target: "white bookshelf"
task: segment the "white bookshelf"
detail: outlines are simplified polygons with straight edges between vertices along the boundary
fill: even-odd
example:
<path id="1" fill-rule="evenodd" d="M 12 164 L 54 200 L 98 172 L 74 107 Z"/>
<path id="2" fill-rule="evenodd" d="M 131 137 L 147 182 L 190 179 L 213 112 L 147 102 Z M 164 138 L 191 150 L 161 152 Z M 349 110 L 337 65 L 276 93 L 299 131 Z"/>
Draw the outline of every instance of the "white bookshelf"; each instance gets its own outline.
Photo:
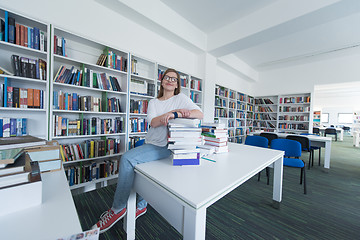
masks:
<path id="1" fill-rule="evenodd" d="M 255 102 L 254 125 L 253 126 L 255 131 L 275 132 L 277 128 L 278 101 L 278 96 L 267 96 L 265 97 L 255 97 Z"/>
<path id="2" fill-rule="evenodd" d="M 240 92 L 235 91 L 225 87 L 216 84 L 215 91 L 215 104 L 214 121 L 217 122 L 225 123 L 228 129 L 229 139 L 227 139 L 231 142 L 242 143 L 245 141 L 246 135 L 250 134 L 253 130 L 252 126 L 253 122 L 254 101 L 253 97 Z"/>
<path id="3" fill-rule="evenodd" d="M 108 152 L 104 156 L 100 154 L 90 154 L 81 159 L 63 162 L 64 168 L 69 178 L 75 179 L 77 175 L 77 180 L 70 180 L 72 193 L 78 193 L 106 186 L 109 180 L 116 178 L 118 162 L 122 153 L 126 151 L 128 142 L 127 138 L 128 100 L 128 79 L 129 53 L 102 43 L 57 27 L 52 26 L 51 47 L 51 68 L 50 77 L 51 81 L 50 88 L 50 117 L 50 140 L 56 140 L 62 145 L 70 149 L 70 155 L 76 155 L 76 145 L 81 145 L 85 155 L 85 143 L 91 141 L 95 142 L 92 148 L 97 149 L 97 142 L 105 142 L 102 152 Z M 86 73 L 88 77 L 79 78 L 79 83 L 71 82 L 67 83 L 56 78 L 60 68 L 75 69 L 74 72 Z M 119 70 L 107 65 L 101 66 L 96 64 L 101 54 L 105 54 L 109 57 L 109 51 L 115 55 L 110 55 L 114 66 L 121 60 L 115 63 L 117 55 L 123 62 Z M 65 41 L 65 56 L 55 52 L 59 41 L 54 42 L 54 36 Z M 116 78 L 121 89 L 115 89 L 113 85 L 101 81 L 101 76 Z M 70 121 L 76 121 L 77 132 L 70 135 Z M 117 145 L 118 152 L 111 154 L 106 149 L 113 144 Z M 108 166 L 116 170 L 102 174 Z M 88 174 L 92 172 L 99 171 L 97 178 Z M 77 100 L 88 104 L 76 104 L 77 97 L 82 97 Z M 119 125 L 120 119 L 123 123 L 121 131 Z M 60 126 L 64 127 L 68 130 L 60 131 Z M 93 80 L 99 77 L 99 81 Z M 94 125 L 94 119 L 98 119 Z M 66 95 L 68 100 L 66 104 Z M 110 144 L 111 140 L 115 141 Z"/>
<path id="4" fill-rule="evenodd" d="M 40 81 L 39 76 L 32 78 L 20 76 L 0 74 L 0 85 L 2 85 L 1 95 L 5 92 L 5 97 L 3 94 L 3 101 L 0 106 L 1 118 L 7 118 L 18 119 L 27 118 L 27 134 L 39 137 L 44 139 L 48 139 L 48 123 L 47 119 L 49 114 L 48 97 L 49 94 L 48 89 L 49 83 L 48 79 L 50 54 L 49 55 L 50 44 L 48 40 L 50 37 L 50 25 L 46 23 L 25 16 L 6 9 L 0 8 L 0 18 L 4 20 L 5 18 L 5 12 L 7 12 L 9 18 L 13 18 L 15 20 L 14 39 L 14 43 L 4 41 L 0 41 L 0 66 L 11 73 L 15 74 L 11 58 L 14 55 L 28 59 L 39 61 L 39 59 L 46 61 L 46 72 L 43 74 L 44 78 Z M 30 43 L 29 46 L 21 46 L 20 38 L 16 41 L 16 30 L 21 25 L 27 28 L 26 32 L 33 30 L 35 28 L 44 33 L 44 44 L 41 44 L 42 49 L 33 49 Z M 32 108 L 27 105 L 27 93 L 32 89 L 38 89 L 42 91 L 41 108 Z M 23 92 L 19 94 L 19 103 L 24 106 L 10 106 L 7 101 L 8 94 L 7 87 L 17 88 Z"/>

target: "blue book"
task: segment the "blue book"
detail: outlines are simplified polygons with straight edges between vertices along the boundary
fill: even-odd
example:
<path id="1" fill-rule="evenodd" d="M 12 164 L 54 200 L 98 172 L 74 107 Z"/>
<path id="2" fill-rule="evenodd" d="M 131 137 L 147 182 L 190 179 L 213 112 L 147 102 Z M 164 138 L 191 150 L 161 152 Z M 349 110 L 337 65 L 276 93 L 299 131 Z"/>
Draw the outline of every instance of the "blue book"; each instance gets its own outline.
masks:
<path id="1" fill-rule="evenodd" d="M 26 118 L 22 118 L 22 133 L 23 137 L 25 135 L 27 135 L 27 119 Z"/>
<path id="2" fill-rule="evenodd" d="M 40 38 L 39 33 L 40 35 L 39 29 L 36 27 L 34 27 L 34 36 L 35 34 L 34 39 L 34 45 L 35 49 L 39 50 L 39 42 Z"/>
<path id="3" fill-rule="evenodd" d="M 10 121 L 10 135 L 11 137 L 16 136 L 17 132 L 17 128 L 16 130 L 17 124 L 17 119 L 13 118 L 11 118 Z"/>
<path id="4" fill-rule="evenodd" d="M 62 38 L 62 56 L 66 56 L 65 53 L 65 44 L 66 42 L 64 38 Z"/>
<path id="5" fill-rule="evenodd" d="M 26 28 L 28 29 L 28 36 L 27 34 L 28 38 L 28 46 L 26 47 L 31 48 L 32 39 L 31 36 L 31 28 L 30 27 Z"/>
<path id="6" fill-rule="evenodd" d="M 200 165 L 200 161 L 197 157 L 197 159 L 173 159 L 173 164 L 174 166 L 189 165 Z"/>
<path id="7" fill-rule="evenodd" d="M 23 119 L 19 118 L 17 119 L 16 120 L 16 126 L 17 124 L 16 128 L 16 132 L 17 130 L 16 136 L 22 136 L 22 120 Z"/>
<path id="8" fill-rule="evenodd" d="M 30 44 L 31 42 L 30 46 L 33 50 L 34 48 L 34 32 L 33 28 L 30 29 L 29 27 L 30 33 Z"/>
<path id="9" fill-rule="evenodd" d="M 76 169 L 72 168 L 70 170 L 69 185 L 69 186 L 73 186 L 74 184 L 75 170 Z"/>
<path id="10" fill-rule="evenodd" d="M 5 37 L 4 41 L 7 42 L 8 42 L 8 35 L 9 31 L 8 20 L 8 13 L 9 12 L 5 11 L 5 19 L 4 17 L 5 25 Z"/>
<path id="11" fill-rule="evenodd" d="M 36 79 L 40 79 L 40 73 L 39 64 L 39 60 L 35 60 L 36 72 L 36 77 L 35 75 Z"/>
<path id="12" fill-rule="evenodd" d="M 8 80 L 6 76 L 4 79 L 4 87 L 3 92 L 4 90 L 3 101 L 3 106 L 6 107 L 7 107 L 7 87 L 8 85 L 7 80 Z"/>
<path id="13" fill-rule="evenodd" d="M 3 120 L 4 119 L 0 118 L 0 137 L 3 137 Z"/>
<path id="14" fill-rule="evenodd" d="M 40 90 L 40 109 L 44 109 L 43 102 L 44 104 L 44 90 Z"/>

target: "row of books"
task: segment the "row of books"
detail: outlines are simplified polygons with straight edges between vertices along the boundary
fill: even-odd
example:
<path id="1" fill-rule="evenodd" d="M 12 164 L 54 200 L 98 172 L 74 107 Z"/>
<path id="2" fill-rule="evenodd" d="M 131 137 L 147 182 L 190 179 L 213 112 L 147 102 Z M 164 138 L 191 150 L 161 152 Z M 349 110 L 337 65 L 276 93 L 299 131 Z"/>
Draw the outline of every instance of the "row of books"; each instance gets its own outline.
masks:
<path id="1" fill-rule="evenodd" d="M 302 107 L 298 107 L 284 106 L 280 106 L 279 108 L 279 112 L 310 112 L 310 106 Z"/>
<path id="2" fill-rule="evenodd" d="M 66 162 L 79 160 L 111 155 L 121 153 L 121 145 L 120 147 L 121 140 L 116 138 L 108 138 L 105 140 L 95 139 L 91 140 L 87 140 L 83 142 L 75 144 L 66 144 L 60 145 L 60 155 L 63 162 Z"/>
<path id="3" fill-rule="evenodd" d="M 228 89 L 225 88 L 220 86 L 216 86 L 215 89 L 215 95 L 216 95 L 224 97 L 228 98 L 227 97 L 229 96 L 229 92 Z"/>
<path id="4" fill-rule="evenodd" d="M 274 104 L 274 103 L 271 99 L 267 98 L 258 98 L 260 99 L 255 99 L 255 104 Z"/>
<path id="5" fill-rule="evenodd" d="M 6 10 L 4 19 L 5 20 L 1 19 L 1 29 L 0 40 L 11 43 L 30 48 L 35 49 L 42 51 L 46 51 L 47 40 L 45 32 L 36 27 L 32 27 L 23 25 L 18 23 L 16 23 L 16 19 L 10 16 Z M 4 32 L 7 28 L 8 32 Z"/>
<path id="6" fill-rule="evenodd" d="M 117 117 L 114 119 L 101 119 L 98 117 L 94 117 L 90 119 L 70 119 L 62 116 L 54 115 L 54 122 L 53 120 L 54 128 L 54 136 L 66 136 L 89 135 L 110 134 L 117 133 L 121 133 L 125 131 L 124 121 L 122 117 Z"/>
<path id="7" fill-rule="evenodd" d="M 262 128 L 276 128 L 275 124 L 271 123 L 272 122 L 258 121 L 254 121 L 253 126 L 253 127 Z"/>
<path id="8" fill-rule="evenodd" d="M 198 147 L 202 145 L 201 128 L 199 128 L 200 120 L 196 119 L 177 118 L 168 121 L 169 136 L 168 140 L 169 142 L 168 147 L 173 153 L 173 165 L 200 165 L 200 151 Z"/>
<path id="9" fill-rule="evenodd" d="M 114 98 L 116 97 L 111 98 L 88 96 L 80 96 L 76 93 L 65 93 L 61 91 L 53 91 L 53 109 L 62 110 L 86 111 L 101 112 L 121 112 L 120 99 Z"/>
<path id="10" fill-rule="evenodd" d="M 40 59 L 34 59 L 26 57 L 21 57 L 17 55 L 12 55 L 11 57 L 11 61 L 14 73 L 13 75 L 17 76 L 30 78 L 35 79 L 46 80 L 47 78 L 47 63 L 45 60 L 38 58 Z"/>
<path id="11" fill-rule="evenodd" d="M 276 117 L 272 115 L 268 114 L 260 113 L 255 113 L 254 115 L 254 119 L 257 120 L 276 120 Z"/>
<path id="12" fill-rule="evenodd" d="M 148 102 L 150 101 L 146 100 L 138 100 L 130 99 L 130 113 L 147 114 Z"/>
<path id="13" fill-rule="evenodd" d="M 145 139 L 145 137 L 141 136 L 130 136 L 129 139 L 129 150 L 138 146 L 142 145 L 144 143 Z"/>
<path id="14" fill-rule="evenodd" d="M 130 130 L 132 133 L 141 132 L 147 132 L 148 130 L 148 123 L 146 119 L 144 118 L 130 118 L 129 121 L 129 126 Z"/>
<path id="15" fill-rule="evenodd" d="M 279 120 L 294 121 L 309 121 L 309 116 L 303 115 L 280 115 L 279 118 Z"/>
<path id="16" fill-rule="evenodd" d="M 307 124 L 289 123 L 279 123 L 278 126 L 279 129 L 283 129 L 300 130 L 308 130 L 308 126 Z"/>
<path id="17" fill-rule="evenodd" d="M 308 97 L 288 97 L 280 98 L 279 102 L 281 103 L 279 104 L 294 103 L 310 103 L 310 96 L 306 96 Z"/>
<path id="18" fill-rule="evenodd" d="M 202 90 L 201 81 L 202 80 L 198 80 L 192 79 L 190 82 L 190 88 L 193 89 L 200 91 Z"/>
<path id="19" fill-rule="evenodd" d="M 188 87 L 188 83 L 187 78 L 185 75 L 180 75 L 180 81 L 181 87 L 186 87 L 184 88 Z"/>
<path id="20" fill-rule="evenodd" d="M 225 99 L 223 99 L 217 96 L 215 96 L 215 106 L 218 107 L 227 107 L 227 100 Z"/>
<path id="21" fill-rule="evenodd" d="M 118 173 L 118 162 L 117 160 L 113 160 L 111 161 L 107 161 L 100 163 L 92 163 L 85 165 L 69 167 L 70 168 L 65 169 L 65 174 L 66 174 L 69 185 L 70 186 L 92 181 L 98 179 L 109 177 Z"/>
<path id="22" fill-rule="evenodd" d="M 274 112 L 274 111 L 271 107 L 265 106 L 267 107 L 260 106 L 256 106 L 255 108 L 256 110 L 254 111 L 259 112 Z"/>
<path id="23" fill-rule="evenodd" d="M 5 137 L 22 136 L 27 135 L 27 118 L 14 118 L 4 117 L 0 117 L 0 139 L 1 137 Z"/>
<path id="24" fill-rule="evenodd" d="M 195 92 L 191 92 L 190 95 L 190 99 L 195 103 L 201 103 L 201 94 Z"/>
<path id="25" fill-rule="evenodd" d="M 62 56 L 67 56 L 66 53 L 66 42 L 65 38 L 55 35 L 54 36 L 54 54 L 56 54 Z"/>
<path id="26" fill-rule="evenodd" d="M 215 108 L 214 113 L 214 117 L 217 118 L 221 117 L 225 118 L 227 117 L 227 113 L 226 109 Z"/>
<path id="27" fill-rule="evenodd" d="M 96 73 L 92 71 L 94 70 L 89 69 L 82 64 L 81 69 L 77 69 L 77 68 L 73 66 L 69 69 L 62 65 L 59 69 L 54 79 L 54 82 L 62 83 L 79 86 L 83 86 L 88 87 L 121 92 L 122 90 L 119 82 L 117 78 L 113 76 L 110 76 L 106 73 Z"/>
<path id="28" fill-rule="evenodd" d="M 26 108 L 32 108 L 43 109 L 44 107 L 44 90 L 28 88 L 29 89 L 16 87 L 7 86 L 7 82 L 6 80 L 4 84 L 0 84 L 0 107 Z"/>
<path id="29" fill-rule="evenodd" d="M 102 66 L 126 72 L 127 70 L 127 60 L 125 57 L 118 55 L 112 51 L 108 49 L 105 49 L 103 54 L 100 55 L 97 62 L 96 61 L 96 65 Z"/>

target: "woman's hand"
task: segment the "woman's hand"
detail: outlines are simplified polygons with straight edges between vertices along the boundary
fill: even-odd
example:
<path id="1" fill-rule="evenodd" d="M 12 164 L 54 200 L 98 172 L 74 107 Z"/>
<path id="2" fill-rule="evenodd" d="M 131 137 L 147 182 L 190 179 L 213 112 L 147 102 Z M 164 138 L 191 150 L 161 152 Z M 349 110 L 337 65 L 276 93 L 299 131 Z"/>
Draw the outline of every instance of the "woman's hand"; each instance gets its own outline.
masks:
<path id="1" fill-rule="evenodd" d="M 180 113 L 182 115 L 178 117 L 186 118 L 189 118 L 190 116 L 190 110 L 186 109 L 177 109 L 176 111 Z"/>
<path id="2" fill-rule="evenodd" d="M 165 125 L 165 126 L 167 125 L 169 120 L 174 118 L 174 114 L 171 112 L 167 112 L 169 113 L 166 113 L 160 116 L 160 121 L 161 125 Z"/>

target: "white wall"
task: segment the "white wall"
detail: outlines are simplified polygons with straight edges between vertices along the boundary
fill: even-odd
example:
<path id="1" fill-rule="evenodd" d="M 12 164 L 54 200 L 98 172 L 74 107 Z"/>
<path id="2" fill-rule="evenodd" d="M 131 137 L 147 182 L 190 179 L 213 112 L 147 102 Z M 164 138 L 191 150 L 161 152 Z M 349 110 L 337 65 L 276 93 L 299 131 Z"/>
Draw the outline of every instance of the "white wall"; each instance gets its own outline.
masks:
<path id="1" fill-rule="evenodd" d="M 253 95 L 253 90 L 252 86 L 253 84 L 228 71 L 220 66 L 216 65 L 216 76 L 217 76 L 216 80 L 216 84 L 229 88 L 236 91 L 244 93 L 249 95 Z"/>
<path id="2" fill-rule="evenodd" d="M 179 46 L 159 35 L 133 22 L 119 14 L 107 8 L 92 0 L 67 0 L 57 1 L 35 0 L 28 1 L 20 0 L 1 0 L 1 6 L 17 13 L 43 21 L 72 32 L 126 51 L 132 52 L 138 55 L 184 71 L 202 78 L 199 71 L 199 63 L 197 55 Z"/>
<path id="3" fill-rule="evenodd" d="M 349 113 L 353 114 L 353 110 L 350 106 L 350 108 L 338 107 L 325 107 L 321 109 L 322 113 L 329 113 L 329 121 L 328 123 L 324 123 L 322 122 L 321 124 L 327 127 L 328 127 L 331 125 L 337 126 L 338 125 L 343 125 L 351 127 L 353 125 L 351 124 L 339 123 L 338 120 L 338 114 L 341 113 Z"/>
<path id="4" fill-rule="evenodd" d="M 254 89 L 256 95 L 260 96 L 273 95 L 285 93 L 292 93 L 313 92 L 314 88 L 314 85 L 347 82 L 360 81 L 360 69 L 359 65 L 360 59 L 360 53 L 356 50 L 348 50 L 340 53 L 332 54 L 327 54 L 321 58 L 325 58 L 325 60 L 315 57 L 306 59 L 301 63 L 299 65 L 286 67 L 261 72 L 259 83 L 255 84 Z"/>

